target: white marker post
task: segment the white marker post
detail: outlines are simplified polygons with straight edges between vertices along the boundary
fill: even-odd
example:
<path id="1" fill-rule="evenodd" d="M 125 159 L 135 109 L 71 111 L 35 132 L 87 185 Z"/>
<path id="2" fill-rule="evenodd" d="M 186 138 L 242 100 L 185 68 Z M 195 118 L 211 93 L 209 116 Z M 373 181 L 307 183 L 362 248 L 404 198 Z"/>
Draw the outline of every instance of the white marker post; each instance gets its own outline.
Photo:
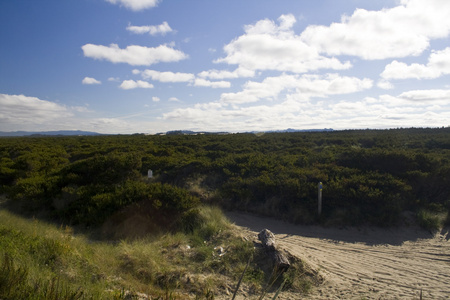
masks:
<path id="1" fill-rule="evenodd" d="M 322 207 L 322 182 L 319 182 L 318 187 L 318 213 L 319 217 L 321 215 Z"/>

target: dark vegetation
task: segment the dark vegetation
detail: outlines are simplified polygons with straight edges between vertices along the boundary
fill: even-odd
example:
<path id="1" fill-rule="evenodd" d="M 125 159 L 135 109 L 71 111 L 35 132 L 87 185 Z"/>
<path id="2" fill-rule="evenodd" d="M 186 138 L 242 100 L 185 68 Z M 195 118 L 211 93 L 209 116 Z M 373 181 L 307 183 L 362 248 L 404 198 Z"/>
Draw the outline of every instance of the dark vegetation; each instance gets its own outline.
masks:
<path id="1" fill-rule="evenodd" d="M 183 218 L 196 219 L 192 211 L 201 200 L 217 204 L 228 209 L 237 209 L 276 217 L 298 223 L 320 223 L 328 225 L 357 225 L 365 223 L 382 226 L 398 225 L 403 211 L 438 213 L 448 212 L 450 202 L 450 128 L 432 129 L 361 130 L 353 131 L 301 133 L 270 133 L 258 136 L 253 134 L 144 136 L 46 137 L 4 138 L 0 139 L 0 176 L 1 192 L 7 195 L 12 206 L 31 213 L 44 209 L 53 217 L 70 224 L 99 225 L 121 209 L 133 203 L 145 203 L 151 218 L 163 228 L 174 228 L 183 223 Z M 317 217 L 317 182 L 323 182 L 323 214 Z M 155 179 L 145 180 L 148 168 L 153 170 Z"/>
<path id="2" fill-rule="evenodd" d="M 278 285 L 304 292 L 319 281 L 317 275 L 300 261 L 295 261 L 283 277 L 272 280 L 270 267 L 262 265 L 267 258 L 255 250 L 249 241 L 233 238 L 218 209 L 204 209 L 208 204 L 270 216 L 296 223 L 332 226 L 355 225 L 395 226 L 402 223 L 403 212 L 414 212 L 421 226 L 433 231 L 442 226 L 450 208 L 450 128 L 430 129 L 362 130 L 356 131 L 210 135 L 185 135 L 147 136 L 143 135 L 109 136 L 26 137 L 0 138 L 0 204 L 12 212 L 49 221 L 61 226 L 61 230 L 47 229 L 48 234 L 37 233 L 34 221 L 24 221 L 1 211 L 0 232 L 0 299 L 30 298 L 47 299 L 133 298 L 132 291 L 145 291 L 153 299 L 183 299 L 187 293 L 198 298 L 213 299 L 218 289 L 231 291 L 242 273 L 247 284 L 257 290 L 261 283 L 279 281 Z M 82 230 L 100 229 L 106 244 L 92 244 L 74 238 L 67 226 L 74 226 Z M 323 206 L 321 217 L 317 212 L 317 185 L 323 182 Z M 141 233 L 150 234 L 150 240 L 143 242 L 137 239 L 110 245 L 111 240 L 144 237 Z M 125 224 L 132 229 L 119 234 L 113 227 Z M 224 257 L 216 251 L 221 244 L 226 248 Z M 250 257 L 254 257 L 247 272 L 243 271 Z M 153 170 L 154 178 L 147 179 L 148 169 Z M 119 272 L 121 280 L 111 276 Z"/>

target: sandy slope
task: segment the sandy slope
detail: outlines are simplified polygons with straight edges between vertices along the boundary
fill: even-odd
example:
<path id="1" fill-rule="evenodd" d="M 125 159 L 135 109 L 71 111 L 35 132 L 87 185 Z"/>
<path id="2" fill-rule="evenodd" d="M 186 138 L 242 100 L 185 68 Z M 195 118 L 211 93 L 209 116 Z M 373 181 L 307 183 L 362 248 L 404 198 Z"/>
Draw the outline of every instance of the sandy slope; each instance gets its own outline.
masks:
<path id="1" fill-rule="evenodd" d="M 369 228 L 361 229 L 334 229 L 315 226 L 298 226 L 266 218 L 258 217 L 240 213 L 229 213 L 228 216 L 231 221 L 249 231 L 249 234 L 254 234 L 265 228 L 270 229 L 276 236 L 277 244 L 305 261 L 314 268 L 320 270 L 320 274 L 325 277 L 325 282 L 310 294 L 306 299 L 419 299 L 421 288 L 423 292 L 423 299 L 450 299 L 450 233 L 446 230 L 433 236 L 429 233 L 414 226 L 405 227 L 390 230 Z M 305 299 L 299 295 L 284 294 L 278 299 Z"/>

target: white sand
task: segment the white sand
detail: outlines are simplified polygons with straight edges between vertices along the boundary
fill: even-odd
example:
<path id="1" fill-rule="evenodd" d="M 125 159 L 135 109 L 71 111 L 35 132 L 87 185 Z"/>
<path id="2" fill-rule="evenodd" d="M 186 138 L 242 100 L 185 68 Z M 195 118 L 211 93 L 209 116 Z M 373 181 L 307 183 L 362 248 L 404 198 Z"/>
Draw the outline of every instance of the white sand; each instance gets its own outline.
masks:
<path id="1" fill-rule="evenodd" d="M 229 219 L 251 235 L 256 234 L 266 227 L 275 234 L 277 245 L 303 260 L 319 272 L 325 278 L 325 282 L 306 297 L 284 292 L 277 299 L 419 299 L 421 289 L 423 294 L 423 299 L 450 299 L 450 245 L 448 229 L 433 235 L 415 226 L 405 226 L 394 229 L 366 228 L 358 229 L 354 228 L 346 229 L 325 228 L 317 226 L 299 226 L 267 218 L 258 217 L 240 213 L 228 213 Z"/>

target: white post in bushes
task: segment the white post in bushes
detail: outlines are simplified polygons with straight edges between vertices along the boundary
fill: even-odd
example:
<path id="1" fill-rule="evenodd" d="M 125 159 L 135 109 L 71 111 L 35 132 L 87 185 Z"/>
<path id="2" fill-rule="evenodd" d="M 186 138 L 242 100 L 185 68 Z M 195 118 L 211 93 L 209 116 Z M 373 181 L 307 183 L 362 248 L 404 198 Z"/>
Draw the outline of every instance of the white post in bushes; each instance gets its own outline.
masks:
<path id="1" fill-rule="evenodd" d="M 148 172 L 148 178 L 152 178 L 153 176 L 153 171 L 149 169 Z"/>
<path id="2" fill-rule="evenodd" d="M 318 214 L 320 217 L 322 210 L 322 182 L 319 182 L 318 187 Z"/>

